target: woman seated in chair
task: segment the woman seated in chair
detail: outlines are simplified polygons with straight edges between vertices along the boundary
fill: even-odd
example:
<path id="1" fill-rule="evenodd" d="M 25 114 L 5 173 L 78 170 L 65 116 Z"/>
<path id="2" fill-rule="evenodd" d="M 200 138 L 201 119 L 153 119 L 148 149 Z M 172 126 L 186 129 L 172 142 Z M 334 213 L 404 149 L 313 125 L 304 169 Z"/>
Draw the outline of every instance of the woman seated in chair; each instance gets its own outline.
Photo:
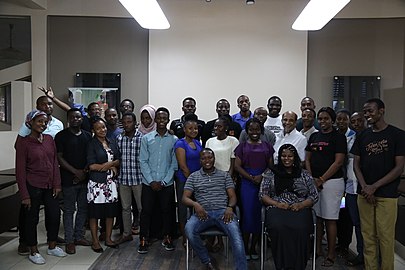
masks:
<path id="1" fill-rule="evenodd" d="M 276 269 L 305 269 L 309 255 L 309 251 L 310 235 L 313 230 L 313 225 L 311 209 L 312 205 L 318 200 L 318 194 L 313 182 L 313 180 L 309 173 L 301 168 L 299 156 L 295 147 L 290 144 L 285 144 L 280 147 L 278 154 L 278 164 L 263 174 L 263 178 L 259 193 L 259 197 L 264 205 L 267 207 L 265 224 L 269 232 L 271 240 L 271 247 Z"/>

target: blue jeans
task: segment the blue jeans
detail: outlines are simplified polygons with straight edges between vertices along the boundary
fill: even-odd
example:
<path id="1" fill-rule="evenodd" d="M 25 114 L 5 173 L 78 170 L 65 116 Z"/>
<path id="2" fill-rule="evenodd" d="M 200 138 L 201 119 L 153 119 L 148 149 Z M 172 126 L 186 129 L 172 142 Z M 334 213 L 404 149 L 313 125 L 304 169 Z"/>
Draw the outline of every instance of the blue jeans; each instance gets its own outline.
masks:
<path id="1" fill-rule="evenodd" d="M 186 224 L 185 228 L 185 232 L 193 249 L 197 254 L 204 265 L 210 262 L 208 251 L 204 246 L 201 238 L 199 233 L 212 226 L 215 226 L 221 229 L 228 235 L 231 245 L 232 249 L 235 268 L 236 269 L 244 270 L 247 269 L 247 263 L 246 259 L 244 246 L 240 231 L 238 221 L 237 223 L 236 217 L 230 224 L 225 224 L 222 218 L 226 209 L 221 210 L 216 210 L 208 211 L 208 219 L 205 221 L 200 221 L 196 215 L 192 215 Z"/>
<path id="2" fill-rule="evenodd" d="M 356 248 L 358 253 L 361 258 L 363 258 L 363 238 L 361 233 L 360 220 L 359 212 L 357 202 L 357 194 L 352 194 L 346 193 L 346 197 L 345 195 L 346 201 L 346 207 L 348 210 L 353 224 L 355 228 L 356 240 L 357 243 Z"/>
<path id="3" fill-rule="evenodd" d="M 76 185 L 63 187 L 64 209 L 63 215 L 63 219 L 65 234 L 65 239 L 67 243 L 74 243 L 75 240 L 80 240 L 84 238 L 85 232 L 85 228 L 84 228 L 87 216 L 87 186 L 82 184 L 78 184 Z M 75 221 L 73 226 L 73 219 L 77 204 L 77 211 Z"/>

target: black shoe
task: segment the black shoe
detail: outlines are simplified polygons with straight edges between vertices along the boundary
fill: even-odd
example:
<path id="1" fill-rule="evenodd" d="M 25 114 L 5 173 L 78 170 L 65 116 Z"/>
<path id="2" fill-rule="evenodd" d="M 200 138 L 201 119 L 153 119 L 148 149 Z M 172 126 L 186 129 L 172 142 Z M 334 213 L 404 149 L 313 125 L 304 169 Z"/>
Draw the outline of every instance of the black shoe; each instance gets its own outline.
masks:
<path id="1" fill-rule="evenodd" d="M 142 237 L 140 240 L 140 244 L 138 249 L 138 253 L 140 254 L 144 254 L 148 253 L 148 244 L 145 238 L 146 237 Z"/>
<path id="2" fill-rule="evenodd" d="M 29 247 L 25 244 L 24 243 L 20 243 L 18 247 L 18 254 L 23 256 L 28 255 L 30 255 L 30 251 Z"/>
<path id="3" fill-rule="evenodd" d="M 171 239 L 170 236 L 166 236 L 162 242 L 162 246 L 164 246 L 165 250 L 168 251 L 173 251 L 175 249 Z"/>

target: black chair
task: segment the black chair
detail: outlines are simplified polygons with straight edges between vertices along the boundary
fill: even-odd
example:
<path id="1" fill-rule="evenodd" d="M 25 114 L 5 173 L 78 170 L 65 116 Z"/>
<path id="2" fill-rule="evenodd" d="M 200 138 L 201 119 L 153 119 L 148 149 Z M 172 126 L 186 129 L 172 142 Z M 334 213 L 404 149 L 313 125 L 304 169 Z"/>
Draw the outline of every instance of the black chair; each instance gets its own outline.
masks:
<path id="1" fill-rule="evenodd" d="M 228 261 L 229 255 L 229 242 L 228 235 L 223 231 L 219 228 L 215 226 L 212 226 L 200 233 L 200 236 L 205 238 L 210 237 L 218 236 L 222 237 L 226 237 L 225 244 L 225 256 Z M 189 268 L 190 252 L 192 258 L 194 257 L 187 237 L 186 242 L 186 270 L 189 270 Z M 238 223 L 240 220 L 240 212 L 238 206 L 235 206 L 234 210 L 237 218 Z M 188 221 L 192 214 L 194 214 L 194 210 L 191 208 L 187 208 L 187 219 Z"/>
<path id="2" fill-rule="evenodd" d="M 266 214 L 266 207 L 262 205 L 261 214 L 261 250 L 260 269 L 263 270 L 264 266 L 265 260 L 267 260 L 266 256 L 267 252 L 267 240 L 271 241 L 270 237 L 265 224 Z M 316 233 L 317 219 L 315 211 L 313 208 L 311 208 L 312 212 L 313 231 L 310 236 L 313 243 L 312 258 L 312 269 L 315 270 L 316 252 Z"/>

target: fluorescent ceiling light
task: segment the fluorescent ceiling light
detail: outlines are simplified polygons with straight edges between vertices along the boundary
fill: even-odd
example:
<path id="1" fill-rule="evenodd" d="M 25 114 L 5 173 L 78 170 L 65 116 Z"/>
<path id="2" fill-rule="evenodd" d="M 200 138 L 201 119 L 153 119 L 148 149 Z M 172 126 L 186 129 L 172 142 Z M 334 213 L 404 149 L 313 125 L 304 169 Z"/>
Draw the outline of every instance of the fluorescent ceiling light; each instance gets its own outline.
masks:
<path id="1" fill-rule="evenodd" d="M 159 5 L 156 0 L 119 0 L 122 4 L 134 18 L 139 24 L 142 27 L 146 29 L 169 29 L 170 25 L 167 19 Z"/>
<path id="2" fill-rule="evenodd" d="M 341 10 L 351 1 L 349 0 L 310 0 L 310 1 L 295 21 L 291 27 L 295 30 L 320 30 Z"/>

